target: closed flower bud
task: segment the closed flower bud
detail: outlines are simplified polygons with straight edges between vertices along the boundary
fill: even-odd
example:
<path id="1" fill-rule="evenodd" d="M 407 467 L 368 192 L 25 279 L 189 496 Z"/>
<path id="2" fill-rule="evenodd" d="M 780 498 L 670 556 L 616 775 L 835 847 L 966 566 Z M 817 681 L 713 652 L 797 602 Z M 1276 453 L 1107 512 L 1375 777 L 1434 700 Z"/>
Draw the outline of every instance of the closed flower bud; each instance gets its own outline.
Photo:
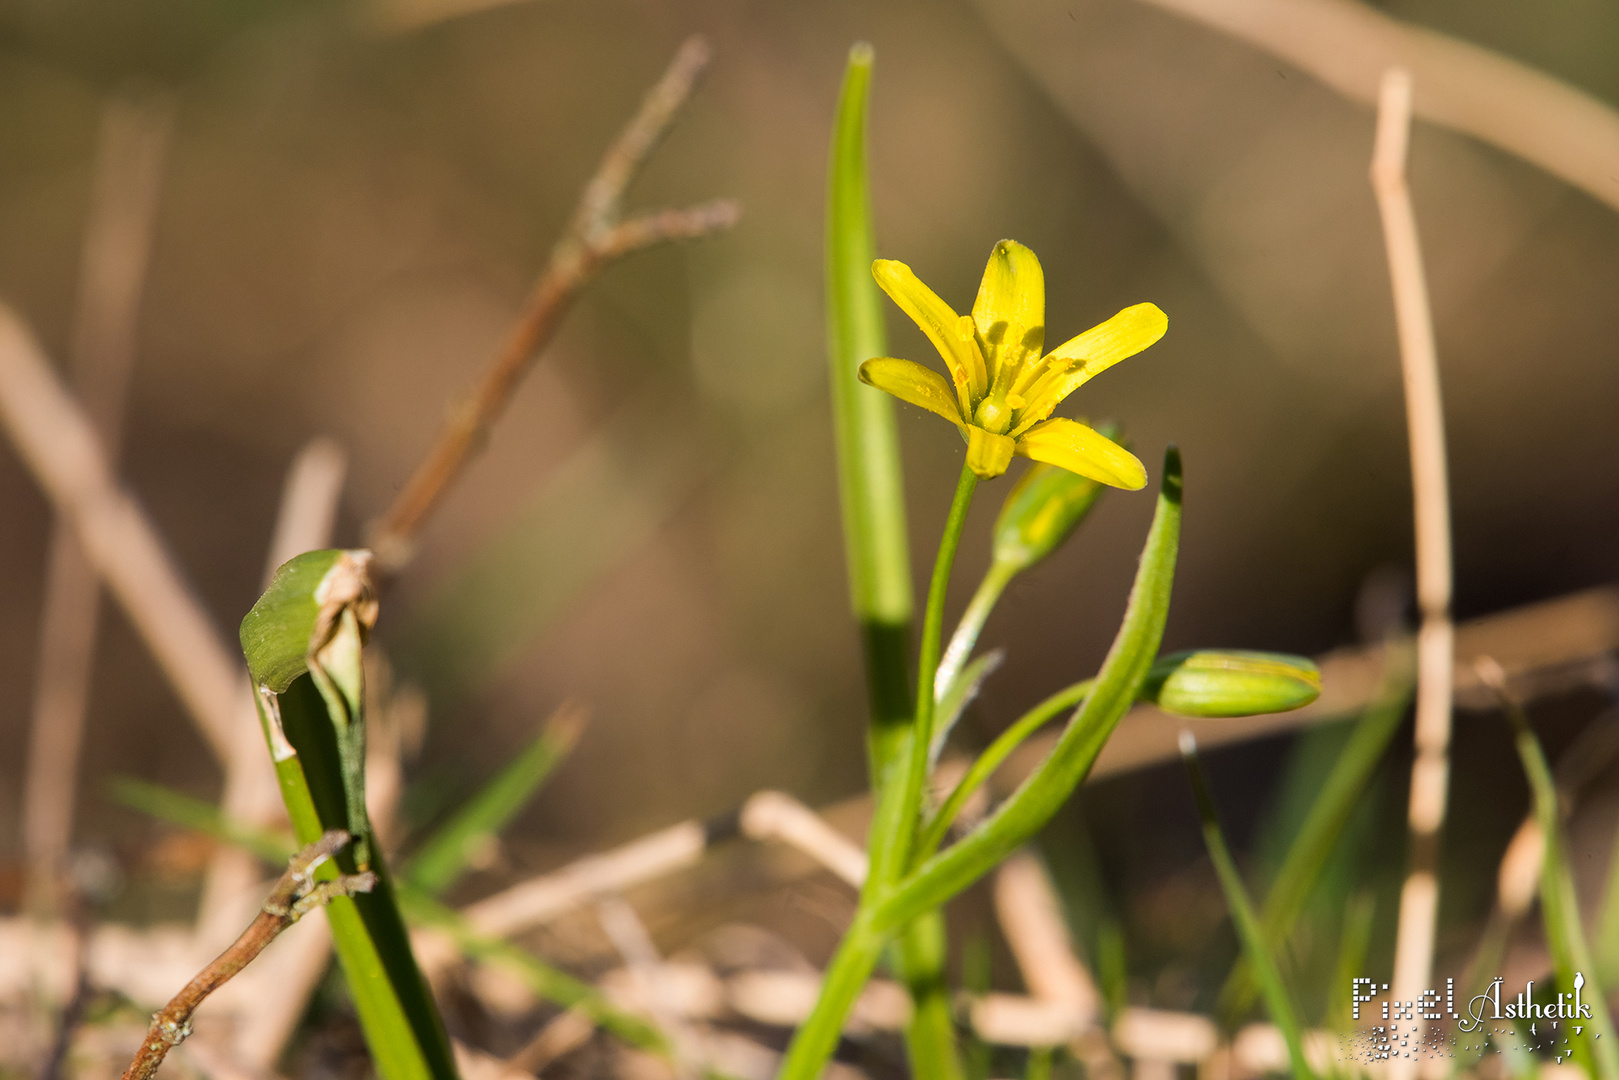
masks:
<path id="1" fill-rule="evenodd" d="M 1163 657 L 1153 665 L 1140 695 L 1168 713 L 1195 718 L 1237 717 L 1291 711 L 1315 701 L 1321 691 L 1321 677 L 1316 665 L 1307 658 L 1285 654 L 1234 650 L 1200 650 Z"/>
<path id="2" fill-rule="evenodd" d="M 1004 502 L 993 532 L 993 559 L 1010 572 L 1022 572 L 1047 557 L 1073 533 L 1095 505 L 1105 488 L 1103 484 L 1060 467 L 1037 461 L 1025 472 Z M 1097 429 L 1108 438 L 1117 438 L 1116 430 L 1109 425 Z"/>

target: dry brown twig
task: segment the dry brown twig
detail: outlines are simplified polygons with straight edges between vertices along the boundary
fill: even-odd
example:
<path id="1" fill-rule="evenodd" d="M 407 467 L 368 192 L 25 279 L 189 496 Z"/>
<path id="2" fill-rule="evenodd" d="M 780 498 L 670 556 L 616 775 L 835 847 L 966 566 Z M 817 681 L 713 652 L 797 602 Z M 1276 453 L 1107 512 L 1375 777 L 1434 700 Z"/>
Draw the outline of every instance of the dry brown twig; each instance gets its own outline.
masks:
<path id="1" fill-rule="evenodd" d="M 329 881 L 315 882 L 313 872 L 350 841 L 348 833 L 332 829 L 294 856 L 254 920 L 233 944 L 207 966 L 154 1016 L 148 1032 L 122 1080 L 149 1080 L 172 1047 L 177 1046 L 190 1035 L 190 1019 L 201 1002 L 255 959 L 269 943 L 306 913 L 338 897 L 372 890 L 376 880 L 373 872 L 341 876 Z"/>
<path id="2" fill-rule="evenodd" d="M 649 91 L 639 111 L 612 146 L 583 191 L 570 224 L 556 245 L 518 320 L 470 397 L 453 411 L 431 449 L 385 513 L 370 527 L 369 541 L 383 573 L 396 572 L 409 561 L 415 541 L 429 515 L 487 439 L 488 433 L 579 294 L 607 264 L 630 253 L 673 240 L 698 238 L 735 224 L 740 212 L 736 202 L 724 200 L 621 219 L 624 193 L 693 91 L 711 56 L 705 39 L 695 35 L 684 42 L 661 80 Z"/>
<path id="3" fill-rule="evenodd" d="M 1416 546 L 1417 596 L 1421 619 L 1418 635 L 1416 714 L 1408 821 L 1411 839 L 1408 874 L 1402 889 L 1391 992 L 1396 1000 L 1413 1000 L 1426 989 L 1432 966 L 1438 902 L 1437 852 L 1447 799 L 1454 667 L 1454 630 L 1450 617 L 1452 585 L 1451 534 L 1442 405 L 1431 314 L 1415 220 L 1406 179 L 1412 96 L 1411 74 L 1392 68 L 1383 77 L 1371 174 L 1387 247 L 1402 365 L 1412 467 Z M 1398 1080 L 1415 1074 L 1416 1059 L 1391 1061 L 1391 1076 Z"/>
<path id="4" fill-rule="evenodd" d="M 123 93 L 109 99 L 102 113 L 91 200 L 82 252 L 77 302 L 69 352 L 74 388 L 111 458 L 119 447 L 129 379 L 135 353 L 135 333 L 173 115 L 173 100 L 166 96 Z M 56 890 L 70 843 L 80 755 L 99 612 L 100 583 L 68 521 L 54 522 L 48 556 L 23 812 L 30 907 L 40 915 L 57 909 Z"/>

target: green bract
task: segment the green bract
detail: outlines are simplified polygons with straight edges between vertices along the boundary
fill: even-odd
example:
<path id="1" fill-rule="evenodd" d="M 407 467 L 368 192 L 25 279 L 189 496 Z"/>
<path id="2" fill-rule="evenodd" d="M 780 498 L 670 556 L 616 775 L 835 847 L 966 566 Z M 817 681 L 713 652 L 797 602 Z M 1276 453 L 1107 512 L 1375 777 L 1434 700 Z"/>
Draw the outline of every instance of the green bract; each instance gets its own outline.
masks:
<path id="1" fill-rule="evenodd" d="M 1025 472 L 1006 499 L 995 524 L 993 536 L 993 558 L 996 563 L 1020 573 L 1050 555 L 1075 531 L 1096 504 L 1104 489 L 1102 484 L 1063 468 L 1037 461 Z M 1104 426 L 1098 432 L 1111 440 L 1117 432 Z"/>
<path id="2" fill-rule="evenodd" d="M 1321 692 L 1321 677 L 1316 665 L 1306 658 L 1285 654 L 1235 650 L 1205 650 L 1168 655 L 1155 664 L 1141 695 L 1165 711 L 1185 717 L 1202 718 L 1234 717 L 1291 711 L 1313 702 Z"/>

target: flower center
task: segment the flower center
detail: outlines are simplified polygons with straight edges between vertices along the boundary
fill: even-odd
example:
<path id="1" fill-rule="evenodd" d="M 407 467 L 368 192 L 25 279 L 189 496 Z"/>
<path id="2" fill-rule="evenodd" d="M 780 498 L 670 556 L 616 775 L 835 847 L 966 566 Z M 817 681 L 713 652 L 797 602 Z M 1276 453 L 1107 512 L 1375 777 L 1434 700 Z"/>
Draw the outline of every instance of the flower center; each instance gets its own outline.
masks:
<path id="1" fill-rule="evenodd" d="M 997 435 L 1004 434 L 1011 424 L 1013 409 L 1009 404 L 1004 393 L 992 393 L 981 401 L 976 408 L 973 419 L 975 425 Z"/>

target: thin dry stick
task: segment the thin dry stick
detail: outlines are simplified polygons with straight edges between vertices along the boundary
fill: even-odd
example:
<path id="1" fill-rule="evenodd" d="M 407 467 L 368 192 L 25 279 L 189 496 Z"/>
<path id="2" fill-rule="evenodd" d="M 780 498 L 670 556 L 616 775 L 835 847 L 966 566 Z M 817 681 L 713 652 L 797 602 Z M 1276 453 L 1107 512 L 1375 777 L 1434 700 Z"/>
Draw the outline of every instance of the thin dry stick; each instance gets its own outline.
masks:
<path id="1" fill-rule="evenodd" d="M 1412 84 L 1409 72 L 1392 68 L 1383 79 L 1371 174 L 1384 229 L 1392 282 L 1404 381 L 1415 507 L 1417 592 L 1420 615 L 1415 733 L 1408 820 L 1410 833 L 1409 870 L 1402 892 L 1397 932 L 1392 993 L 1396 1000 L 1413 1001 L 1426 989 L 1431 974 L 1438 899 L 1437 852 L 1447 799 L 1454 663 L 1454 632 L 1450 617 L 1452 583 L 1451 538 L 1443 420 L 1433 328 L 1416 227 L 1405 171 L 1410 125 Z M 1398 1080 L 1415 1074 L 1416 1058 L 1391 1061 L 1391 1076 Z"/>
<path id="2" fill-rule="evenodd" d="M 93 427 L 54 374 L 29 331 L 11 310 L 0 305 L 0 419 L 24 461 L 58 513 L 73 523 L 86 555 L 141 636 L 219 761 L 228 762 L 237 750 L 232 728 L 245 672 L 205 612 L 138 502 L 118 485 Z"/>
<path id="3" fill-rule="evenodd" d="M 780 792 L 762 791 L 749 798 L 737 816 L 724 816 L 706 824 L 695 820 L 684 821 L 607 851 L 591 854 L 561 868 L 517 884 L 462 909 L 462 914 L 476 932 L 490 936 L 509 936 L 531 929 L 599 898 L 619 893 L 697 864 L 710 846 L 735 835 L 737 830 L 754 840 L 773 839 L 797 848 L 856 888 L 865 881 L 866 854 L 802 803 Z"/>
<path id="4" fill-rule="evenodd" d="M 1121 1077 L 1124 1073 L 1099 1025 L 1102 998 L 1093 978 L 1076 952 L 1063 914 L 1061 901 L 1044 864 L 1031 851 L 1023 850 L 1001 864 L 995 877 L 994 900 L 998 923 L 1012 951 L 1025 985 L 1035 1001 L 1052 1007 L 1052 1027 L 1046 1045 L 1067 1044 L 1074 1057 L 1085 1065 L 1087 1075 L 1103 1080 Z M 1007 1007 L 998 1000 L 974 1003 L 973 1014 L 980 1025 L 990 1022 L 989 1010 Z"/>
<path id="5" fill-rule="evenodd" d="M 686 1020 L 679 994 L 671 988 L 665 975 L 663 961 L 649 932 L 632 907 L 621 896 L 613 895 L 604 898 L 596 904 L 596 912 L 602 928 L 625 963 L 653 1019 L 666 1035 L 673 1050 L 673 1062 L 677 1077 L 689 1079 L 698 1076 L 702 1043 L 697 1033 Z"/>
<path id="6" fill-rule="evenodd" d="M 548 1065 L 588 1042 L 595 1030 L 595 1023 L 586 1012 L 576 1007 L 561 1013 L 545 1024 L 535 1036 L 516 1053 L 504 1062 L 503 1075 L 513 1076 L 522 1074 L 539 1075 Z"/>
<path id="7" fill-rule="evenodd" d="M 434 445 L 389 508 L 371 528 L 371 543 L 383 572 L 394 572 L 409 562 L 415 540 L 425 522 L 473 456 L 487 442 L 488 432 L 577 297 L 606 264 L 629 253 L 669 241 L 701 237 L 734 224 L 740 213 L 734 201 L 722 200 L 620 220 L 624 192 L 690 95 L 711 54 L 705 39 L 695 35 L 682 45 L 664 76 L 645 98 L 640 110 L 610 149 L 582 193 L 570 225 L 555 247 L 515 326 L 469 399 L 453 411 Z"/>
<path id="8" fill-rule="evenodd" d="M 780 792 L 766 790 L 756 793 L 745 802 L 739 819 L 743 834 L 756 841 L 775 840 L 789 845 L 807 854 L 857 890 L 864 885 L 870 861 L 863 849 L 827 824 L 825 820 L 800 801 Z"/>
<path id="9" fill-rule="evenodd" d="M 1393 19 L 1367 4 L 1338 0 L 1144 0 L 1210 26 L 1289 61 L 1353 101 L 1376 103 L 1383 73 L 1394 64 L 1413 72 L 1422 89 L 1415 100 L 1416 115 L 1481 139 L 1534 164 L 1619 210 L 1619 114 L 1596 98 L 1546 74 L 1487 49 Z"/>
<path id="10" fill-rule="evenodd" d="M 113 460 L 120 446 L 128 384 L 135 354 L 136 328 L 173 116 L 171 97 L 124 94 L 112 97 L 103 109 L 69 356 L 74 390 Z M 69 523 L 58 520 L 53 528 L 47 563 L 44 604 L 23 811 L 30 906 L 40 914 L 55 911 L 58 880 L 70 844 L 79 760 L 98 622 L 100 585 Z"/>
<path id="11" fill-rule="evenodd" d="M 295 855 L 251 924 L 232 945 L 193 978 L 154 1018 L 143 1041 L 122 1080 L 146 1080 L 153 1075 L 170 1049 L 185 1040 L 191 1034 L 191 1017 L 199 1005 L 213 992 L 252 962 L 275 937 L 307 912 L 337 897 L 370 891 L 376 880 L 373 872 L 344 876 L 318 884 L 312 877 L 314 870 L 348 842 L 348 833 L 333 829 Z"/>

